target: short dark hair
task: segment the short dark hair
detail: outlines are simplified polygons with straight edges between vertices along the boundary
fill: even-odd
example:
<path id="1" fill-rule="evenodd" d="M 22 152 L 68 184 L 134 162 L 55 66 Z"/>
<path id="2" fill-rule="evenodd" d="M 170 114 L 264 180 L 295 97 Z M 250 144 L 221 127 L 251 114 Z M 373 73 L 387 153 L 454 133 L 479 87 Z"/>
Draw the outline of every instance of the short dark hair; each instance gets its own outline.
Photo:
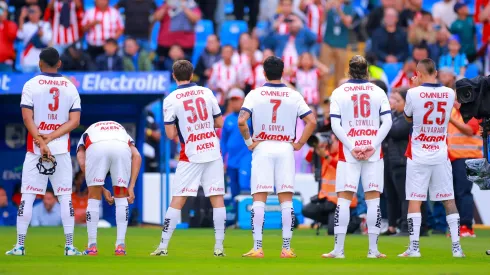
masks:
<path id="1" fill-rule="evenodd" d="M 118 46 L 118 44 L 117 40 L 113 38 L 110 38 L 106 40 L 105 43 L 106 44 L 113 44 L 117 46 Z"/>
<path id="2" fill-rule="evenodd" d="M 226 45 L 222 45 L 221 50 L 222 50 L 229 47 L 229 49 L 230 47 L 233 52 L 235 49 L 231 44 L 224 44 Z"/>
<path id="3" fill-rule="evenodd" d="M 371 81 L 369 81 L 373 84 L 377 86 L 382 89 L 385 93 L 386 95 L 388 92 L 388 88 L 385 82 L 381 80 L 375 79 Z"/>
<path id="4" fill-rule="evenodd" d="M 432 59 L 428 58 L 422 60 L 417 64 L 423 66 L 425 70 L 429 75 L 433 75 L 437 72 L 435 63 Z"/>
<path id="5" fill-rule="evenodd" d="M 271 81 L 276 80 L 280 80 L 282 77 L 284 69 L 284 62 L 279 58 L 275 56 L 270 56 L 264 61 L 263 65 L 267 80 Z"/>
<path id="6" fill-rule="evenodd" d="M 57 50 L 52 47 L 48 47 L 44 49 L 43 49 L 40 54 L 39 56 L 40 60 L 50 67 L 56 67 L 60 59 L 60 56 Z"/>
<path id="7" fill-rule="evenodd" d="M 366 59 L 362 56 L 358 55 L 355 55 L 349 62 L 349 77 L 353 79 L 361 79 L 368 80 L 369 78 L 368 67 L 368 63 Z"/>
<path id="8" fill-rule="evenodd" d="M 50 187 L 49 189 L 48 187 L 45 193 L 45 194 L 50 193 L 54 196 L 56 197 L 56 196 L 53 189 Z"/>
<path id="9" fill-rule="evenodd" d="M 177 81 L 190 81 L 194 70 L 192 63 L 187 60 L 179 60 L 175 61 L 172 67 L 174 77 L 175 77 Z"/>

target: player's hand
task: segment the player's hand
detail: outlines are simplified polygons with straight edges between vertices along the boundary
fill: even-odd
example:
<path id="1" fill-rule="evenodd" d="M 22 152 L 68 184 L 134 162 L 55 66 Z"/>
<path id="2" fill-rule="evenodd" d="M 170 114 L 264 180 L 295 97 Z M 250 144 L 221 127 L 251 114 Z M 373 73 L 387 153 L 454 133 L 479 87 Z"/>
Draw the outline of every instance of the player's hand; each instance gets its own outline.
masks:
<path id="1" fill-rule="evenodd" d="M 365 156 L 364 157 L 364 153 L 363 150 L 359 147 L 355 147 L 351 152 L 352 156 L 357 160 L 363 160 Z"/>
<path id="2" fill-rule="evenodd" d="M 299 143 L 292 143 L 292 145 L 294 149 L 294 151 L 298 151 L 301 150 L 304 145 L 305 144 Z"/>
<path id="3" fill-rule="evenodd" d="M 134 188 L 128 188 L 128 197 L 127 199 L 129 204 L 132 204 L 133 203 L 135 199 Z"/>
<path id="4" fill-rule="evenodd" d="M 107 202 L 109 205 L 113 205 L 114 203 L 114 198 L 109 190 L 108 190 L 104 188 L 103 189 L 103 194 L 104 198 Z"/>
<path id="5" fill-rule="evenodd" d="M 53 136 L 50 134 L 45 134 L 47 135 L 42 134 L 39 136 L 41 136 L 46 144 L 47 144 L 53 140 Z"/>
<path id="6" fill-rule="evenodd" d="M 411 79 L 411 85 L 412 83 L 411 87 L 415 87 L 420 86 L 420 78 L 419 80 L 418 76 L 413 76 Z"/>
<path id="7" fill-rule="evenodd" d="M 251 151 L 255 150 L 253 149 L 262 141 L 255 141 L 251 144 L 253 145 L 248 146 L 248 149 Z"/>
<path id="8" fill-rule="evenodd" d="M 49 158 L 51 157 L 51 153 L 49 148 L 45 142 L 44 144 L 40 144 L 39 148 L 40 146 L 41 155 L 45 157 Z"/>
<path id="9" fill-rule="evenodd" d="M 362 149 L 364 156 L 364 160 L 368 160 L 375 152 L 376 151 L 374 147 L 372 146 L 368 146 L 363 148 Z"/>

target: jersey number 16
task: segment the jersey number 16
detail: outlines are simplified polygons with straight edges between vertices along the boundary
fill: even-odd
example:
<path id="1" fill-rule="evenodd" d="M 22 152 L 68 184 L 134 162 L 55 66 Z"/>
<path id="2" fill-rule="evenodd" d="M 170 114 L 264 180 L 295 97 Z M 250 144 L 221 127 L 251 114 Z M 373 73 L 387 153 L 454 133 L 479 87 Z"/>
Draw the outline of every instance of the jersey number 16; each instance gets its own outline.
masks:
<path id="1" fill-rule="evenodd" d="M 351 99 L 353 102 L 354 106 L 354 118 L 358 118 L 360 112 L 361 117 L 366 118 L 370 116 L 371 109 L 370 106 L 370 96 L 367 94 L 361 94 L 360 97 L 356 94 L 352 95 Z"/>

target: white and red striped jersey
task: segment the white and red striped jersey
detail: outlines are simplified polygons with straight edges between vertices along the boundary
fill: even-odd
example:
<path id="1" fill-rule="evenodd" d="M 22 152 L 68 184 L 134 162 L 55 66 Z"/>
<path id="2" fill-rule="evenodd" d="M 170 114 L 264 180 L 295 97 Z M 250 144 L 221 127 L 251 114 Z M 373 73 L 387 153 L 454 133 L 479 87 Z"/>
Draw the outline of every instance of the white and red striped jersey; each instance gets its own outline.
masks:
<path id="1" fill-rule="evenodd" d="M 250 73 L 248 73 L 249 76 L 246 82 L 246 84 L 250 85 L 252 89 L 256 89 L 264 85 L 267 81 L 264 74 L 264 69 L 262 64 L 256 64 L 256 65 L 250 68 Z"/>
<path id="2" fill-rule="evenodd" d="M 326 14 L 324 9 L 321 5 L 309 4 L 306 9 L 307 21 L 307 25 L 310 30 L 317 35 L 317 42 L 321 43 L 323 41 L 323 37 L 325 26 L 324 22 L 325 20 L 325 14 Z"/>
<path id="3" fill-rule="evenodd" d="M 100 21 L 101 23 L 96 25 L 91 29 L 87 33 L 86 39 L 88 44 L 92 46 L 103 46 L 106 40 L 110 38 L 115 38 L 116 32 L 125 28 L 119 11 L 111 7 L 109 7 L 104 11 L 95 7 L 88 10 L 85 14 L 82 21 L 83 26 L 95 21 Z"/>
<path id="4" fill-rule="evenodd" d="M 289 27 L 287 23 L 283 22 L 284 23 L 280 23 L 277 30 L 277 33 L 281 35 L 288 34 L 289 34 Z"/>
<path id="5" fill-rule="evenodd" d="M 60 22 L 60 16 L 63 2 L 58 0 L 54 0 L 53 10 L 52 11 L 48 9 L 46 12 L 49 13 L 48 17 L 52 17 L 51 20 L 53 33 L 53 37 L 52 41 L 53 45 L 69 45 L 76 42 L 80 39 L 80 24 L 79 19 L 83 14 L 83 9 L 76 7 L 75 1 L 72 1 L 69 3 L 70 7 L 70 26 L 66 29 Z"/>
<path id="6" fill-rule="evenodd" d="M 366 80 L 352 79 L 333 91 L 331 98 L 330 115 L 331 119 L 341 119 L 341 125 L 346 134 L 348 139 L 355 147 L 372 146 L 380 128 L 381 116 L 386 115 L 391 116 L 391 112 L 389 102 L 386 94 L 382 89 Z M 354 163 L 358 163 L 360 160 L 355 159 L 346 147 L 340 142 L 339 151 L 339 161 Z M 381 145 L 376 148 L 376 152 L 369 158 L 368 162 L 374 162 L 380 160 L 383 156 Z"/>
<path id="7" fill-rule="evenodd" d="M 412 78 L 408 76 L 406 72 L 402 71 L 400 71 L 395 78 L 391 83 L 391 88 L 409 87 L 410 85 L 410 78 Z"/>
<path id="8" fill-rule="evenodd" d="M 120 124 L 114 121 L 100 121 L 89 126 L 89 128 L 83 133 L 81 138 L 77 146 L 77 152 L 80 146 L 84 146 L 87 151 L 91 144 L 96 143 L 102 141 L 117 141 L 125 143 L 129 145 L 134 145 L 135 143 L 133 139 L 129 135 L 124 127 Z"/>
<path id="9" fill-rule="evenodd" d="M 297 67 L 299 57 L 297 51 L 295 43 L 295 38 L 292 36 L 290 36 L 283 53 L 283 57 L 282 57 L 284 64 L 284 69 L 286 70 L 288 69 L 292 71 L 295 71 Z M 292 82 L 294 78 L 290 77 L 285 78 L 290 82 Z"/>
<path id="10" fill-rule="evenodd" d="M 199 86 L 193 83 L 178 86 L 176 90 L 168 95 L 164 100 L 164 121 L 165 125 L 175 125 L 177 129 L 179 138 L 181 145 L 180 161 L 195 163 L 204 163 L 213 161 L 221 158 L 220 143 L 214 127 L 214 119 L 221 116 L 220 108 L 216 99 L 211 90 L 207 88 Z"/>
<path id="11" fill-rule="evenodd" d="M 49 23 L 44 21 L 39 21 L 36 25 L 30 22 L 26 22 L 21 29 L 18 30 L 17 34 L 17 38 L 23 40 L 24 44 L 24 49 L 22 53 L 21 64 L 24 66 L 28 66 L 37 67 L 39 63 L 39 56 L 43 48 L 36 48 L 32 41 L 34 36 L 42 29 L 43 35 L 39 39 L 43 44 L 47 45 L 51 42 L 52 36 L 52 32 L 51 27 Z"/>
<path id="12" fill-rule="evenodd" d="M 242 68 L 248 65 L 249 66 L 250 65 L 250 61 L 248 55 L 244 53 L 241 53 L 235 52 L 232 57 L 232 64 L 234 64 L 240 66 L 240 68 Z M 256 50 L 254 54 L 255 61 L 261 63 L 263 59 L 263 54 L 260 50 Z"/>
<path id="13" fill-rule="evenodd" d="M 26 82 L 23 88 L 20 106 L 22 108 L 32 109 L 34 114 L 34 121 L 38 129 L 40 134 L 48 134 L 53 132 L 69 120 L 69 116 L 70 112 L 81 112 L 81 104 L 79 95 L 77 89 L 73 83 L 60 74 L 41 73 Z M 65 135 L 53 140 L 47 144 L 53 155 L 62 154 L 70 152 L 70 142 L 69 133 Z M 32 136 L 28 133 L 27 140 L 27 151 L 35 154 L 40 155 L 40 148 L 34 145 L 34 141 Z"/>
<path id="14" fill-rule="evenodd" d="M 431 165 L 442 163 L 448 159 L 447 135 L 448 131 L 448 126 L 455 98 L 455 92 L 450 88 L 437 84 L 425 83 L 417 87 L 408 90 L 406 98 L 406 104 L 404 110 L 406 116 L 413 118 L 413 125 L 409 143 L 406 152 L 406 156 L 417 163 Z"/>
<path id="15" fill-rule="evenodd" d="M 220 89 L 226 94 L 222 95 L 218 95 L 218 101 L 223 104 L 227 94 L 230 89 L 234 86 L 241 86 L 242 83 L 244 83 L 248 74 L 240 73 L 240 67 L 234 64 L 226 65 L 224 61 L 222 60 L 212 65 L 211 72 L 208 82 L 209 86 L 215 89 Z"/>
<path id="16" fill-rule="evenodd" d="M 313 68 L 307 71 L 300 69 L 296 70 L 293 76 L 295 80 L 297 90 L 302 94 L 307 104 L 319 104 L 319 80 L 320 72 L 318 68 Z"/>

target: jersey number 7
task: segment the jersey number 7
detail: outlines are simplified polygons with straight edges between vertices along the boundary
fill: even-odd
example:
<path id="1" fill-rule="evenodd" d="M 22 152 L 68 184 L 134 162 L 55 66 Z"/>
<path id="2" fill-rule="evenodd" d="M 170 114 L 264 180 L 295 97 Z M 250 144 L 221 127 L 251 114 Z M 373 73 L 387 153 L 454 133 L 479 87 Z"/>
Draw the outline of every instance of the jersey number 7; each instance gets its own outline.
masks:
<path id="1" fill-rule="evenodd" d="M 206 121 L 208 118 L 208 113 L 205 100 L 201 97 L 199 97 L 195 99 L 195 103 L 192 98 L 183 102 L 185 111 L 190 111 L 191 115 L 187 117 L 188 122 L 192 124 L 197 122 L 198 116 L 201 121 Z M 196 114 L 196 110 L 197 108 L 197 112 Z"/>
<path id="2" fill-rule="evenodd" d="M 270 103 L 275 104 L 273 105 L 272 114 L 272 123 L 276 123 L 277 119 L 277 111 L 282 102 L 281 100 L 276 99 L 272 99 L 271 98 Z"/>

